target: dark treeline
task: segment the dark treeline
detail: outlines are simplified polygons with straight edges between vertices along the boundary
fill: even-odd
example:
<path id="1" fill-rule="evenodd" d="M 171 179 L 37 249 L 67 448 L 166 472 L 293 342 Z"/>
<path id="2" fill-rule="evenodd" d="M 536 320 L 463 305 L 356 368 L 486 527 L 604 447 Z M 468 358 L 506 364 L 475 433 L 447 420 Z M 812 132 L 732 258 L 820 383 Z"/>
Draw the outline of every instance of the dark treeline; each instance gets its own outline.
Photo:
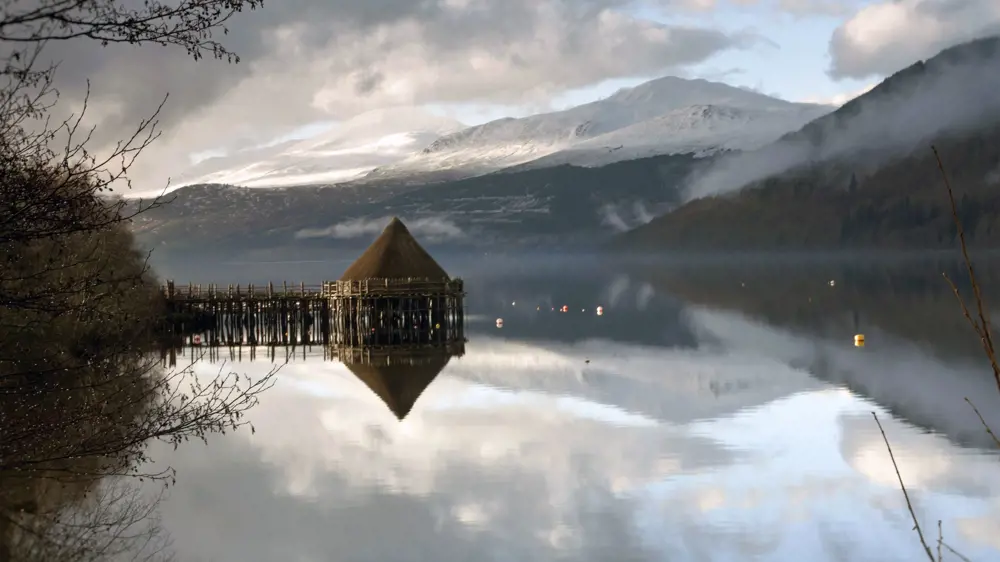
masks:
<path id="1" fill-rule="evenodd" d="M 950 249 L 957 247 L 957 232 L 941 173 L 929 145 L 880 165 L 866 167 L 850 159 L 805 166 L 748 186 L 736 194 L 697 199 L 620 238 L 617 242 L 625 247 L 673 250 L 766 250 L 875 248 Z M 942 139 L 936 142 L 955 191 L 958 212 L 970 244 L 977 247 L 1000 247 L 1000 124 L 974 132 Z"/>
<path id="2" fill-rule="evenodd" d="M 62 122 L 50 119 L 57 96 L 52 86 L 57 60 L 44 65 L 44 43 L 82 37 L 107 44 L 152 42 L 183 47 L 190 55 L 233 58 L 210 34 L 239 9 L 260 6 L 260 0 L 192 0 L 176 8 L 156 3 L 124 5 L 117 0 L 77 3 L 39 0 L 30 20 L 0 9 L 4 41 L 17 40 L 0 65 L 0 433 L 0 560 L 7 562 L 49 562 L 168 558 L 167 539 L 155 523 L 156 494 L 139 487 L 139 480 L 173 481 L 173 471 L 145 472 L 147 442 L 155 438 L 176 444 L 245 425 L 243 414 L 270 383 L 270 375 L 254 382 L 228 375 L 201 382 L 191 369 L 161 370 L 155 353 L 166 309 L 146 254 L 137 250 L 129 226 L 134 217 L 164 202 L 157 200 L 135 207 L 111 196 L 114 187 L 128 187 L 127 171 L 136 156 L 156 137 L 154 117 L 139 124 L 133 134 L 100 159 L 87 149 L 82 113 Z"/>

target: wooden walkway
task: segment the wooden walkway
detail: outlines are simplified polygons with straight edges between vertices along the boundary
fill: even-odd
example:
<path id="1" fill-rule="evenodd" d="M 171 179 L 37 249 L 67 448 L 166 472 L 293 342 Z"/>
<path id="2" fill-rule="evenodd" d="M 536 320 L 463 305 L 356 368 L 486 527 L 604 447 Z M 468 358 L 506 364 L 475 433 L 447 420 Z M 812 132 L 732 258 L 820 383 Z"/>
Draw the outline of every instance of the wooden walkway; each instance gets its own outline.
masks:
<path id="1" fill-rule="evenodd" d="M 163 331 L 166 349 L 187 348 L 302 348 L 316 345 L 357 346 L 414 344 L 419 345 L 464 341 L 464 286 L 462 280 L 435 281 L 410 278 L 325 282 L 319 285 L 292 284 L 242 285 L 179 285 L 169 282 L 161 288 L 169 311 Z"/>

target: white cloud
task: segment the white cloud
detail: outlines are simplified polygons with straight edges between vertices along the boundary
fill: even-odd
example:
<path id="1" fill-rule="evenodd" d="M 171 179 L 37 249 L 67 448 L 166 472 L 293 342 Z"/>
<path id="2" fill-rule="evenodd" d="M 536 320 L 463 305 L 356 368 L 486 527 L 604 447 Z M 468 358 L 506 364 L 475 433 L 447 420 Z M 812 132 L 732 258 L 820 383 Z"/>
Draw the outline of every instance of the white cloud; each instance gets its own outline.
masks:
<path id="1" fill-rule="evenodd" d="M 392 217 L 385 216 L 377 218 L 370 218 L 364 217 L 347 220 L 326 228 L 316 229 L 303 229 L 298 231 L 295 236 L 300 239 L 315 238 L 331 238 L 346 239 L 362 237 L 369 237 L 381 233 Z M 418 238 L 432 242 L 436 242 L 460 238 L 465 236 L 462 230 L 446 217 L 423 216 L 405 220 L 407 228 Z"/>
<path id="2" fill-rule="evenodd" d="M 995 0 L 884 0 L 864 7 L 852 16 L 835 31 L 830 41 L 831 65 L 830 72 L 833 77 L 863 78 L 890 74 L 955 44 L 1000 31 L 1000 3 Z"/>
<path id="3" fill-rule="evenodd" d="M 632 0 L 483 0 L 464 2 L 387 0 L 380 2 L 337 2 L 296 0 L 266 5 L 264 9 L 236 16 L 230 23 L 231 32 L 223 41 L 243 58 L 239 65 L 191 61 L 176 49 L 153 47 L 105 47 L 77 41 L 51 45 L 50 55 L 63 61 L 60 86 L 68 106 L 81 95 L 86 77 L 92 79 L 92 117 L 100 122 L 97 142 L 116 140 L 152 111 L 165 92 L 172 94 L 160 121 L 165 133 L 134 171 L 144 191 L 159 188 L 166 176 L 177 172 L 187 162 L 189 153 L 213 149 L 233 150 L 258 145 L 312 121 L 344 119 L 370 109 L 388 106 L 463 103 L 527 105 L 550 99 L 553 95 L 608 79 L 661 74 L 698 63 L 723 50 L 749 45 L 756 36 L 697 27 L 669 26 L 628 16 L 627 9 L 640 3 Z"/>
<path id="4" fill-rule="evenodd" d="M 856 90 L 848 92 L 843 92 L 830 96 L 809 96 L 798 101 L 805 103 L 813 103 L 833 106 L 838 107 L 853 99 L 866 93 L 876 86 L 878 83 L 872 82 Z"/>

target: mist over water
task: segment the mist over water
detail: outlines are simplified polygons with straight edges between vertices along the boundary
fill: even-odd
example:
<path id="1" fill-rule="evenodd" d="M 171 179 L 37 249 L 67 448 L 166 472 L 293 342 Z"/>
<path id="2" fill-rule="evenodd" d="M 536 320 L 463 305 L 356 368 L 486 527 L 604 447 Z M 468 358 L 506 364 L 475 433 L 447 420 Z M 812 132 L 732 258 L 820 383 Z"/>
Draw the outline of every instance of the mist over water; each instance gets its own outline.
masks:
<path id="1" fill-rule="evenodd" d="M 922 554 L 872 411 L 881 419 L 926 530 L 941 518 L 947 541 L 975 561 L 1000 557 L 1000 473 L 986 437 L 963 397 L 973 395 L 990 422 L 1000 425 L 1000 395 L 940 271 L 955 264 L 854 262 L 740 264 L 620 263 L 610 259 L 538 255 L 528 258 L 475 256 L 440 260 L 451 274 L 465 278 L 468 294 L 465 356 L 453 358 L 422 393 L 403 422 L 349 368 L 313 349 L 282 366 L 276 385 L 250 414 L 257 433 L 236 433 L 157 455 L 178 470 L 178 483 L 161 507 L 163 522 L 181 559 L 468 560 L 488 555 L 523 560 L 913 560 Z M 338 276 L 346 262 L 223 266 L 191 276 L 194 282 L 317 281 Z M 252 376 L 273 366 L 260 359 L 229 366 Z M 867 347 L 854 348 L 853 335 L 866 334 Z M 221 366 L 199 362 L 194 367 L 208 374 Z M 984 279 L 996 279 L 983 263 Z"/>

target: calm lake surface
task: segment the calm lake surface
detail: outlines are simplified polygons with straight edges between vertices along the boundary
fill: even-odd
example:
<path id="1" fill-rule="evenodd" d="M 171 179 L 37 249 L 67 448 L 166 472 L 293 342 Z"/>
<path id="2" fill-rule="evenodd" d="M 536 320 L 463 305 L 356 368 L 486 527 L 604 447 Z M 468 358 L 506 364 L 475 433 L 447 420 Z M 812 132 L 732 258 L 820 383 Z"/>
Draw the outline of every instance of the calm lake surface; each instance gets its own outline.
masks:
<path id="1" fill-rule="evenodd" d="M 452 358 L 402 421 L 352 372 L 317 349 L 296 352 L 250 416 L 255 428 L 172 449 L 155 448 L 154 457 L 178 470 L 178 480 L 160 509 L 180 560 L 230 561 L 691 560 L 886 561 L 922 559 L 921 549 L 873 411 L 882 422 L 928 540 L 936 551 L 937 520 L 941 520 L 946 542 L 972 560 L 1000 560 L 1000 462 L 967 397 L 1000 429 L 1000 393 L 978 343 L 941 274 L 942 264 L 876 265 L 645 266 L 628 269 L 600 263 L 592 266 L 485 262 L 442 263 L 468 283 L 466 355 Z M 239 264 L 183 274 L 194 282 L 318 281 L 337 276 L 347 263 Z M 260 377 L 274 366 L 260 358 L 223 365 L 199 361 L 193 368 L 206 377 L 225 369 Z M 1000 288 L 1000 277 L 983 268 L 984 286 Z M 867 336 L 864 349 L 853 346 L 856 333 Z"/>

